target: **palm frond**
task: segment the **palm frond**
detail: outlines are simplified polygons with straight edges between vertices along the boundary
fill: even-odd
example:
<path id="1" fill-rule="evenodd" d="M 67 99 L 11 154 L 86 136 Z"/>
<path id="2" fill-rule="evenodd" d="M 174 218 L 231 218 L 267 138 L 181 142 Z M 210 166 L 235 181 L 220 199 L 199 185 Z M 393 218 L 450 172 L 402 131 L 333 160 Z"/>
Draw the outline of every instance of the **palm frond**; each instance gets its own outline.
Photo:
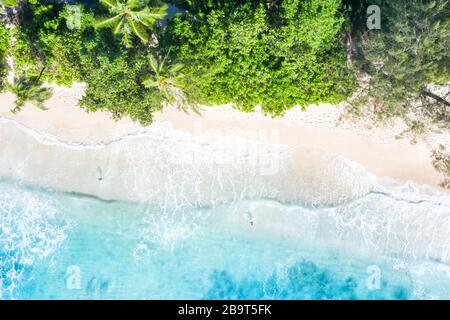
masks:
<path id="1" fill-rule="evenodd" d="M 32 77 L 28 78 L 25 74 L 19 76 L 14 78 L 13 83 L 8 85 L 8 89 L 14 94 L 16 95 L 15 106 L 11 111 L 15 113 L 19 111 L 24 107 L 27 102 L 29 102 L 41 109 L 46 111 L 45 101 L 52 97 L 53 93 L 51 89 L 49 88 L 42 87 L 42 82 L 40 81 L 40 77 Z"/>
<path id="2" fill-rule="evenodd" d="M 119 23 L 118 22 L 116 26 L 115 26 L 113 30 L 113 34 L 117 34 L 116 35 L 122 32 L 122 30 L 124 23 L 124 19 L 121 19 Z"/>
<path id="3" fill-rule="evenodd" d="M 159 82 L 155 79 L 151 77 L 146 77 L 142 82 L 145 87 L 148 88 L 158 88 L 159 84 Z"/>
<path id="4" fill-rule="evenodd" d="M 149 37 L 145 29 L 142 25 L 137 22 L 133 21 L 130 21 L 130 24 L 135 35 L 137 35 L 141 40 L 144 44 L 148 43 L 149 39 Z"/>
<path id="5" fill-rule="evenodd" d="M 157 74 L 159 73 L 158 62 L 156 58 L 152 55 L 150 55 L 149 60 L 149 64 L 152 71 Z"/>
<path id="6" fill-rule="evenodd" d="M 180 71 L 185 67 L 184 65 L 180 63 L 175 63 L 177 64 L 174 64 L 170 67 L 169 72 L 172 74 L 174 74 Z"/>
<path id="7" fill-rule="evenodd" d="M 165 87 L 163 87 L 160 91 L 162 95 L 167 102 L 171 104 L 175 102 L 175 98 L 171 92 L 170 92 L 169 88 Z"/>
<path id="8" fill-rule="evenodd" d="M 143 1 L 141 0 L 127 0 L 126 2 L 126 6 L 130 9 L 136 9 L 140 7 L 142 7 L 143 3 Z"/>
<path id="9" fill-rule="evenodd" d="M 133 48 L 132 39 L 131 33 L 132 35 L 132 29 L 129 25 L 129 23 L 125 22 L 123 25 L 122 29 L 120 32 L 122 35 L 122 41 L 126 48 Z"/>
<path id="10" fill-rule="evenodd" d="M 97 19 L 95 26 L 97 28 L 112 28 L 114 34 L 122 34 L 122 40 L 126 47 L 132 47 L 132 34 L 138 37 L 143 43 L 147 44 L 149 41 L 149 36 L 145 27 L 152 28 L 157 20 L 166 16 L 168 7 L 166 4 L 158 6 L 147 6 L 148 1 L 142 0 L 100 0 L 102 4 L 108 7 L 111 14 L 116 14 L 112 17 Z"/>
<path id="11" fill-rule="evenodd" d="M 96 21 L 94 25 L 95 28 L 113 28 L 115 29 L 122 19 L 122 15 L 117 15 L 113 17 L 103 17 L 96 19 Z"/>
<path id="12" fill-rule="evenodd" d="M 101 3 L 110 8 L 116 8 L 118 5 L 117 0 L 100 0 Z"/>
<path id="13" fill-rule="evenodd" d="M 176 78 L 169 78 L 165 79 L 166 83 L 172 87 L 183 89 L 185 89 L 185 85 L 184 80 L 183 82 L 184 77 L 178 77 Z"/>
<path id="14" fill-rule="evenodd" d="M 167 11 L 168 7 L 167 5 L 161 5 L 163 6 L 151 7 L 146 7 L 143 9 L 135 13 L 136 16 L 139 21 L 146 26 L 150 28 L 152 28 L 156 21 L 163 18 L 167 15 Z"/>

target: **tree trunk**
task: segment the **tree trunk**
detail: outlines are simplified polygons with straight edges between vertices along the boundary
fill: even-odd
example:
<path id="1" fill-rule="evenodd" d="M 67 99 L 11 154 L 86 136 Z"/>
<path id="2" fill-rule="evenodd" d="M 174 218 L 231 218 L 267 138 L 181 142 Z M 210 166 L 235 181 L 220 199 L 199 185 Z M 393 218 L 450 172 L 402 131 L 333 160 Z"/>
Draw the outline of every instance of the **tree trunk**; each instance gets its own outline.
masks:
<path id="1" fill-rule="evenodd" d="M 429 97 L 443 104 L 448 107 L 450 107 L 450 102 L 439 96 L 431 92 L 424 90 L 422 93 L 422 95 Z"/>
<path id="2" fill-rule="evenodd" d="M 37 80 L 38 84 L 43 74 L 46 67 L 45 65 L 41 70 L 38 78 Z"/>

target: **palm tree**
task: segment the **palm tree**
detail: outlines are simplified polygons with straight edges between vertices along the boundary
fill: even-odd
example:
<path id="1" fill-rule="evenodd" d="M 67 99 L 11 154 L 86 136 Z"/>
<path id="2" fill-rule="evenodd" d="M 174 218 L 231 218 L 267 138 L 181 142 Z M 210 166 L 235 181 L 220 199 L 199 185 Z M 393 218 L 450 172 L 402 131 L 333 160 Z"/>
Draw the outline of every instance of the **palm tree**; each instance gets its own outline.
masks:
<path id="1" fill-rule="evenodd" d="M 184 89 L 184 81 L 185 75 L 181 72 L 185 65 L 179 63 L 175 63 L 168 68 L 165 63 L 167 59 L 168 55 L 167 55 L 162 59 L 158 59 L 151 55 L 149 59 L 150 71 L 150 75 L 145 78 L 143 82 L 144 86 L 148 88 L 154 88 L 158 89 L 166 100 L 171 103 L 175 101 L 174 94 L 174 89 Z"/>
<path id="2" fill-rule="evenodd" d="M 150 55 L 149 59 L 150 73 L 142 82 L 145 87 L 157 89 L 161 94 L 164 100 L 171 104 L 177 101 L 177 106 L 187 113 L 188 105 L 182 91 L 185 87 L 186 83 L 185 81 L 186 75 L 183 73 L 184 65 L 180 63 L 174 63 L 172 64 L 168 63 L 169 55 L 170 51 L 162 58 Z M 197 105 L 190 104 L 189 108 L 198 114 L 200 113 Z"/>
<path id="3" fill-rule="evenodd" d="M 17 96 L 15 103 L 15 108 L 11 110 L 14 113 L 18 112 L 24 107 L 27 102 L 30 102 L 40 109 L 47 110 L 43 103 L 53 95 L 53 94 L 50 88 L 42 87 L 41 77 L 44 70 L 43 68 L 39 76 L 28 77 L 24 74 L 14 78 L 13 84 L 8 84 L 8 89 Z"/>
<path id="4" fill-rule="evenodd" d="M 157 6 L 148 6 L 148 0 L 100 0 L 101 3 L 108 7 L 111 16 L 98 19 L 95 24 L 95 28 L 111 28 L 115 35 L 121 34 L 123 42 L 127 48 L 132 47 L 132 37 L 134 33 L 143 43 L 147 44 L 149 40 L 149 37 L 146 29 L 151 29 L 157 20 L 164 18 L 167 14 L 167 10 L 168 6 L 165 4 Z"/>

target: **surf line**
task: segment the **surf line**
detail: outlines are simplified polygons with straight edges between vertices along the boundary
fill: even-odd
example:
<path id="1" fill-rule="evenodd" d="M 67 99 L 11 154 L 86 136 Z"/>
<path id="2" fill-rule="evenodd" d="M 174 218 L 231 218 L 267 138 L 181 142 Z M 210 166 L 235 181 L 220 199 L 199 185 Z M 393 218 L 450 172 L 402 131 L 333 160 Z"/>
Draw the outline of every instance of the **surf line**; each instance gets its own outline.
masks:
<path id="1" fill-rule="evenodd" d="M 406 203 L 418 205 L 418 204 L 427 203 L 437 206 L 446 206 L 442 201 L 440 202 L 434 202 L 430 200 L 424 199 L 412 200 L 399 197 L 387 192 L 381 191 L 372 191 L 368 194 L 373 194 L 385 196 L 397 201 L 406 202 Z"/>

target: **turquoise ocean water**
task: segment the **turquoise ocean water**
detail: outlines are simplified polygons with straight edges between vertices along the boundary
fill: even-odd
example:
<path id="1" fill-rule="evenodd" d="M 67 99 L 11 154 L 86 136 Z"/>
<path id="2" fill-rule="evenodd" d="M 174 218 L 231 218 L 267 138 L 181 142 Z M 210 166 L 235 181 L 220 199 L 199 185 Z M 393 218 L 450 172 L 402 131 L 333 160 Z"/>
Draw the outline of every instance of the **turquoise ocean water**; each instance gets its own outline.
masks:
<path id="1" fill-rule="evenodd" d="M 259 199 L 245 202 L 239 201 L 215 207 L 170 209 L 142 204 L 107 202 L 94 198 L 22 186 L 12 181 L 0 181 L 0 275 L 2 299 L 417 299 L 435 299 L 450 298 L 450 275 L 448 239 L 450 210 L 447 203 L 438 202 L 440 198 L 405 199 L 382 193 L 372 193 L 344 204 L 319 208 L 284 204 Z M 390 209 L 398 210 L 394 218 L 384 214 Z M 402 219 L 409 215 L 411 222 L 403 223 Z"/>

